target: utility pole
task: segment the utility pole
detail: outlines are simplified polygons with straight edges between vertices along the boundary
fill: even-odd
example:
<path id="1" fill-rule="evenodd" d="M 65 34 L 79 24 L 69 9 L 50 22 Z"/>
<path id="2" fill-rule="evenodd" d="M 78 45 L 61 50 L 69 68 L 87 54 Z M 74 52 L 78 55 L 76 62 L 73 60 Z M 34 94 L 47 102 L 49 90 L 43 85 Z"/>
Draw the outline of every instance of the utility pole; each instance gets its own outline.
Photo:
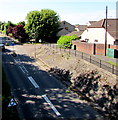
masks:
<path id="1" fill-rule="evenodd" d="M 108 11 L 108 7 L 106 5 L 106 20 L 105 33 L 105 55 L 106 57 L 107 45 L 107 17 Z"/>
<path id="2" fill-rule="evenodd" d="M 34 53 L 34 57 L 36 60 L 36 29 L 34 33 L 32 33 L 32 34 L 34 38 L 34 50 L 35 48 Z"/>
<path id="3" fill-rule="evenodd" d="M 36 29 L 35 31 L 35 60 L 36 58 Z"/>

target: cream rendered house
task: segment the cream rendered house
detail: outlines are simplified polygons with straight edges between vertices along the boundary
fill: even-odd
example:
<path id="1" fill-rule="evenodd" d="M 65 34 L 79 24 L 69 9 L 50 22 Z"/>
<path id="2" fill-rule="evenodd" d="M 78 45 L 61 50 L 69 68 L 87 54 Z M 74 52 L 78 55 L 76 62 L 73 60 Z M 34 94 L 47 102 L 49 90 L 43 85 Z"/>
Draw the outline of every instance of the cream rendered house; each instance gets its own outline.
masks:
<path id="1" fill-rule="evenodd" d="M 105 44 L 105 37 L 106 27 L 105 29 L 106 23 L 106 19 L 102 19 L 102 20 L 95 22 L 87 27 L 87 29 L 83 32 L 81 36 L 81 40 L 89 43 L 94 43 Z M 118 23 L 118 19 L 108 19 L 107 22 L 108 23 L 107 26 L 107 32 L 108 30 L 107 35 L 107 44 L 109 44 L 113 45 L 118 44 L 118 38 L 117 33 L 118 35 L 118 30 L 115 28 L 118 28 L 118 24 L 115 23 Z"/>

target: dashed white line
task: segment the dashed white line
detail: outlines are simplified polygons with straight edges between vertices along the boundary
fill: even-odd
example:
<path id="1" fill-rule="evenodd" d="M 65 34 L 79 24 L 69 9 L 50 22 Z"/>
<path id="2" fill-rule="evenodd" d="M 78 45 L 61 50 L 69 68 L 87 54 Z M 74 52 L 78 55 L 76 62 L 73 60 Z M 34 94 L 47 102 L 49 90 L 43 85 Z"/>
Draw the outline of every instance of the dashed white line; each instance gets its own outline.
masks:
<path id="1" fill-rule="evenodd" d="M 33 84 L 35 88 L 39 88 L 39 86 L 38 85 L 32 77 L 33 76 L 29 76 L 28 78 L 32 84 Z"/>
<path id="2" fill-rule="evenodd" d="M 18 67 L 22 70 L 23 73 L 25 73 L 25 72 L 21 66 Z"/>
<path id="3" fill-rule="evenodd" d="M 23 66 L 22 65 L 23 69 L 27 72 L 25 73 L 28 73 L 27 69 Z"/>
<path id="4" fill-rule="evenodd" d="M 17 64 L 17 60 L 14 59 L 14 60 Z"/>
<path id="5" fill-rule="evenodd" d="M 59 116 L 61 115 L 58 111 L 54 106 L 46 95 L 42 95 L 42 96 L 50 106 L 58 117 Z"/>

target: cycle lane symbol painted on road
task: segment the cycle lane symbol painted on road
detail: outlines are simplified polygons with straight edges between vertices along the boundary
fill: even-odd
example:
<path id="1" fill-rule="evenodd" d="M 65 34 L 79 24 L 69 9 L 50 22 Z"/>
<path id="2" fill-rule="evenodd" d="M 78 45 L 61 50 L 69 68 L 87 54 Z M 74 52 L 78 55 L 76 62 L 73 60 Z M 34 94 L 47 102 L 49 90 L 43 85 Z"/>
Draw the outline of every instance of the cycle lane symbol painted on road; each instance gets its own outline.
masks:
<path id="1" fill-rule="evenodd" d="M 13 98 L 10 100 L 10 104 L 9 102 L 8 107 L 16 106 L 17 105 L 14 99 Z"/>

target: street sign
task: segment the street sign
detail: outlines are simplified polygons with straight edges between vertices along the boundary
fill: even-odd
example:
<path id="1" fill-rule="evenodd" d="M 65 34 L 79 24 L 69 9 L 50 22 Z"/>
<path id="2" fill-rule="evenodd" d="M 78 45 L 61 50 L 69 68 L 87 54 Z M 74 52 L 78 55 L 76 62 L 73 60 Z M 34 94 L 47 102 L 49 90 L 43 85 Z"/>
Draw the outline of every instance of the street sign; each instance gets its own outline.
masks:
<path id="1" fill-rule="evenodd" d="M 9 107 L 16 106 L 17 105 L 14 99 L 12 98 L 8 106 Z"/>

